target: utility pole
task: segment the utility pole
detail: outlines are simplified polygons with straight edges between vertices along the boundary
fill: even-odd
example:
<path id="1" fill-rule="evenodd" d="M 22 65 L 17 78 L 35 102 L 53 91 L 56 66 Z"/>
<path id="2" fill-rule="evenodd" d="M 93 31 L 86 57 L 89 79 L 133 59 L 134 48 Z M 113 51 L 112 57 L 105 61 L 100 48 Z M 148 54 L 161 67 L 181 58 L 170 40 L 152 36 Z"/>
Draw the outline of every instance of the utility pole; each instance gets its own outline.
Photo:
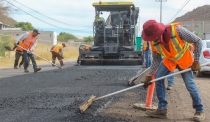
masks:
<path id="1" fill-rule="evenodd" d="M 160 2 L 160 22 L 162 22 L 162 2 L 166 2 L 168 0 L 155 0 L 156 2 Z"/>

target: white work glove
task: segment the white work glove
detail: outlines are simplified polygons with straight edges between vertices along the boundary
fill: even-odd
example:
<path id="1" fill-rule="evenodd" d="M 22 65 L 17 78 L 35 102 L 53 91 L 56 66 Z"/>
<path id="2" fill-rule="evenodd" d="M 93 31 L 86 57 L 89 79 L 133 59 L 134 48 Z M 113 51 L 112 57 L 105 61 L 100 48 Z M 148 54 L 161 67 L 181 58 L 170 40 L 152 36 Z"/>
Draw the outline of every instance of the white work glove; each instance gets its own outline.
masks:
<path id="1" fill-rule="evenodd" d="M 32 54 L 32 52 L 29 48 L 27 51 L 27 53 Z"/>

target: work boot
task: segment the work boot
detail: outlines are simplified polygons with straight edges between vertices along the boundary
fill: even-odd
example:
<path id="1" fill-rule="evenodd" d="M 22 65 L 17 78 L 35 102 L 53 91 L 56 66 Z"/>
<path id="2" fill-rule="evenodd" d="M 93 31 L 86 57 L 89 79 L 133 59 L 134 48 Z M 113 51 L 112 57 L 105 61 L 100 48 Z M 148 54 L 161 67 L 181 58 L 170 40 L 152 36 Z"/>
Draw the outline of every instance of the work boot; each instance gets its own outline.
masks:
<path id="1" fill-rule="evenodd" d="M 193 117 L 193 120 L 197 122 L 200 122 L 205 119 L 205 113 L 203 112 L 196 112 Z"/>
<path id="2" fill-rule="evenodd" d="M 27 69 L 25 69 L 24 72 L 27 73 L 30 71 Z"/>
<path id="3" fill-rule="evenodd" d="M 18 69 L 17 65 L 16 67 L 15 65 L 14 69 Z"/>
<path id="4" fill-rule="evenodd" d="M 34 72 L 37 72 L 41 70 L 41 68 L 36 68 L 35 67 Z"/>
<path id="5" fill-rule="evenodd" d="M 168 85 L 166 89 L 167 90 L 171 90 L 172 88 L 172 86 Z"/>
<path id="6" fill-rule="evenodd" d="M 167 109 L 162 109 L 164 110 L 155 109 L 157 110 L 148 110 L 147 109 L 146 114 L 151 117 L 163 119 L 167 119 Z"/>
<path id="7" fill-rule="evenodd" d="M 53 65 L 52 63 L 52 66 L 55 66 L 55 61 L 52 61 Z"/>

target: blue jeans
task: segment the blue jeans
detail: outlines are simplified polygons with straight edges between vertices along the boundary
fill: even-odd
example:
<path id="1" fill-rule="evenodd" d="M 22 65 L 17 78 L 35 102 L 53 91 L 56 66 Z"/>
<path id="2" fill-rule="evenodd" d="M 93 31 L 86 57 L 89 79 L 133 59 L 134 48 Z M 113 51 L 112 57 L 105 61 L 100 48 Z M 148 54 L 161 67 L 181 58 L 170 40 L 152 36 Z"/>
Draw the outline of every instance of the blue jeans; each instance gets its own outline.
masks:
<path id="1" fill-rule="evenodd" d="M 186 87 L 191 96 L 193 103 L 193 108 L 196 109 L 196 112 L 203 112 L 204 110 L 200 96 L 196 86 L 194 82 L 194 79 L 192 71 L 187 71 L 189 72 L 182 73 L 181 75 L 184 81 Z M 161 110 L 165 109 L 166 108 L 168 103 L 166 98 L 166 94 L 164 78 L 163 80 L 157 81 L 156 84 L 156 90 L 158 101 L 159 99 L 158 105 L 158 109 Z M 161 63 L 155 75 L 155 78 L 158 78 L 169 74 L 170 72 L 167 68 L 163 63 Z M 183 69 L 178 68 L 179 71 Z"/>
<path id="2" fill-rule="evenodd" d="M 150 52 L 150 50 L 145 50 L 144 52 L 146 63 L 146 67 L 150 67 L 151 63 Z"/>
<path id="3" fill-rule="evenodd" d="M 174 84 L 174 76 L 169 77 L 167 78 L 168 84 L 168 86 L 173 86 Z M 175 72 L 171 72 L 168 74 L 173 74 Z"/>
<path id="4" fill-rule="evenodd" d="M 33 66 L 34 69 L 38 67 L 37 66 L 34 56 L 34 54 L 30 54 L 26 52 L 28 51 L 23 51 L 24 63 L 24 69 L 26 70 L 27 69 L 29 64 L 29 60 L 31 59 Z"/>

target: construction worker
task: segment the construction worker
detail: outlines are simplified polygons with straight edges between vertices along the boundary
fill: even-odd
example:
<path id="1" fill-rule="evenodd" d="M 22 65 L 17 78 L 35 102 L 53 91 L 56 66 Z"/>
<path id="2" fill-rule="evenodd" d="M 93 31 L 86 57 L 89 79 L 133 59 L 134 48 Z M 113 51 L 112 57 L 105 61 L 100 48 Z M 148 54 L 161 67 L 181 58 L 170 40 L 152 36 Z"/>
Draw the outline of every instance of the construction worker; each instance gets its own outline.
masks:
<path id="1" fill-rule="evenodd" d="M 20 63 L 19 64 L 19 68 L 21 68 L 21 66 L 22 66 L 24 62 L 23 53 L 23 49 L 17 46 L 14 46 L 13 48 L 13 52 L 15 49 L 15 56 L 14 69 L 18 69 L 18 63 L 21 56 L 22 58 L 22 59 Z M 17 45 L 22 45 L 22 41 L 21 41 L 17 43 L 19 44 Z M 16 45 L 15 43 L 14 45 Z"/>
<path id="2" fill-rule="evenodd" d="M 145 41 L 149 41 L 153 50 L 152 54 L 153 58 L 152 64 L 148 75 L 146 75 L 143 81 L 146 88 L 150 83 L 153 75 L 155 79 L 167 75 L 178 67 L 178 70 L 184 70 L 191 67 L 192 71 L 189 71 L 182 73 L 181 75 L 184 81 L 186 87 L 191 96 L 192 100 L 193 108 L 195 109 L 195 113 L 193 117 L 194 121 L 201 121 L 205 119 L 204 109 L 198 90 L 194 82 L 193 71 L 198 71 L 200 68 L 199 58 L 200 56 L 202 46 L 201 39 L 183 27 L 182 28 L 181 23 L 173 23 L 169 25 L 165 25 L 161 23 L 159 23 L 154 20 L 147 20 L 143 25 L 142 37 Z M 166 92 L 165 87 L 164 80 L 156 81 L 156 92 L 158 100 L 158 109 L 151 111 L 146 111 L 146 114 L 151 117 L 160 118 L 167 118 L 167 105 L 168 103 L 166 97 Z M 189 48 L 189 43 L 193 43 L 195 47 L 194 59 Z M 161 55 L 165 58 L 162 60 Z"/>
<path id="3" fill-rule="evenodd" d="M 24 67 L 24 72 L 28 73 L 30 71 L 28 70 L 29 60 L 28 62 L 29 58 L 30 58 L 32 62 L 34 70 L 34 72 L 37 72 L 41 70 L 41 68 L 38 68 L 35 60 L 33 52 L 37 44 L 37 36 L 39 33 L 37 29 L 34 29 L 33 32 L 27 32 L 21 35 L 17 38 L 15 42 L 15 46 L 17 46 L 18 42 L 21 43 L 19 42 L 23 40 L 22 44 L 20 46 L 25 49 L 23 49 Z"/>
<path id="4" fill-rule="evenodd" d="M 58 59 L 60 63 L 60 66 L 64 66 L 63 59 L 62 61 L 63 57 L 63 48 L 67 46 L 63 43 L 62 44 L 58 44 L 54 45 L 51 49 L 52 57 L 52 63 L 55 64 L 56 57 Z M 56 66 L 54 65 L 53 65 L 51 66 Z"/>
<path id="5" fill-rule="evenodd" d="M 146 64 L 145 62 L 146 66 L 147 67 L 143 67 L 146 68 L 150 67 L 151 63 L 151 60 L 150 55 L 151 57 L 150 52 L 151 54 L 150 50 L 150 46 L 148 41 L 143 41 L 143 47 L 145 59 Z"/>

